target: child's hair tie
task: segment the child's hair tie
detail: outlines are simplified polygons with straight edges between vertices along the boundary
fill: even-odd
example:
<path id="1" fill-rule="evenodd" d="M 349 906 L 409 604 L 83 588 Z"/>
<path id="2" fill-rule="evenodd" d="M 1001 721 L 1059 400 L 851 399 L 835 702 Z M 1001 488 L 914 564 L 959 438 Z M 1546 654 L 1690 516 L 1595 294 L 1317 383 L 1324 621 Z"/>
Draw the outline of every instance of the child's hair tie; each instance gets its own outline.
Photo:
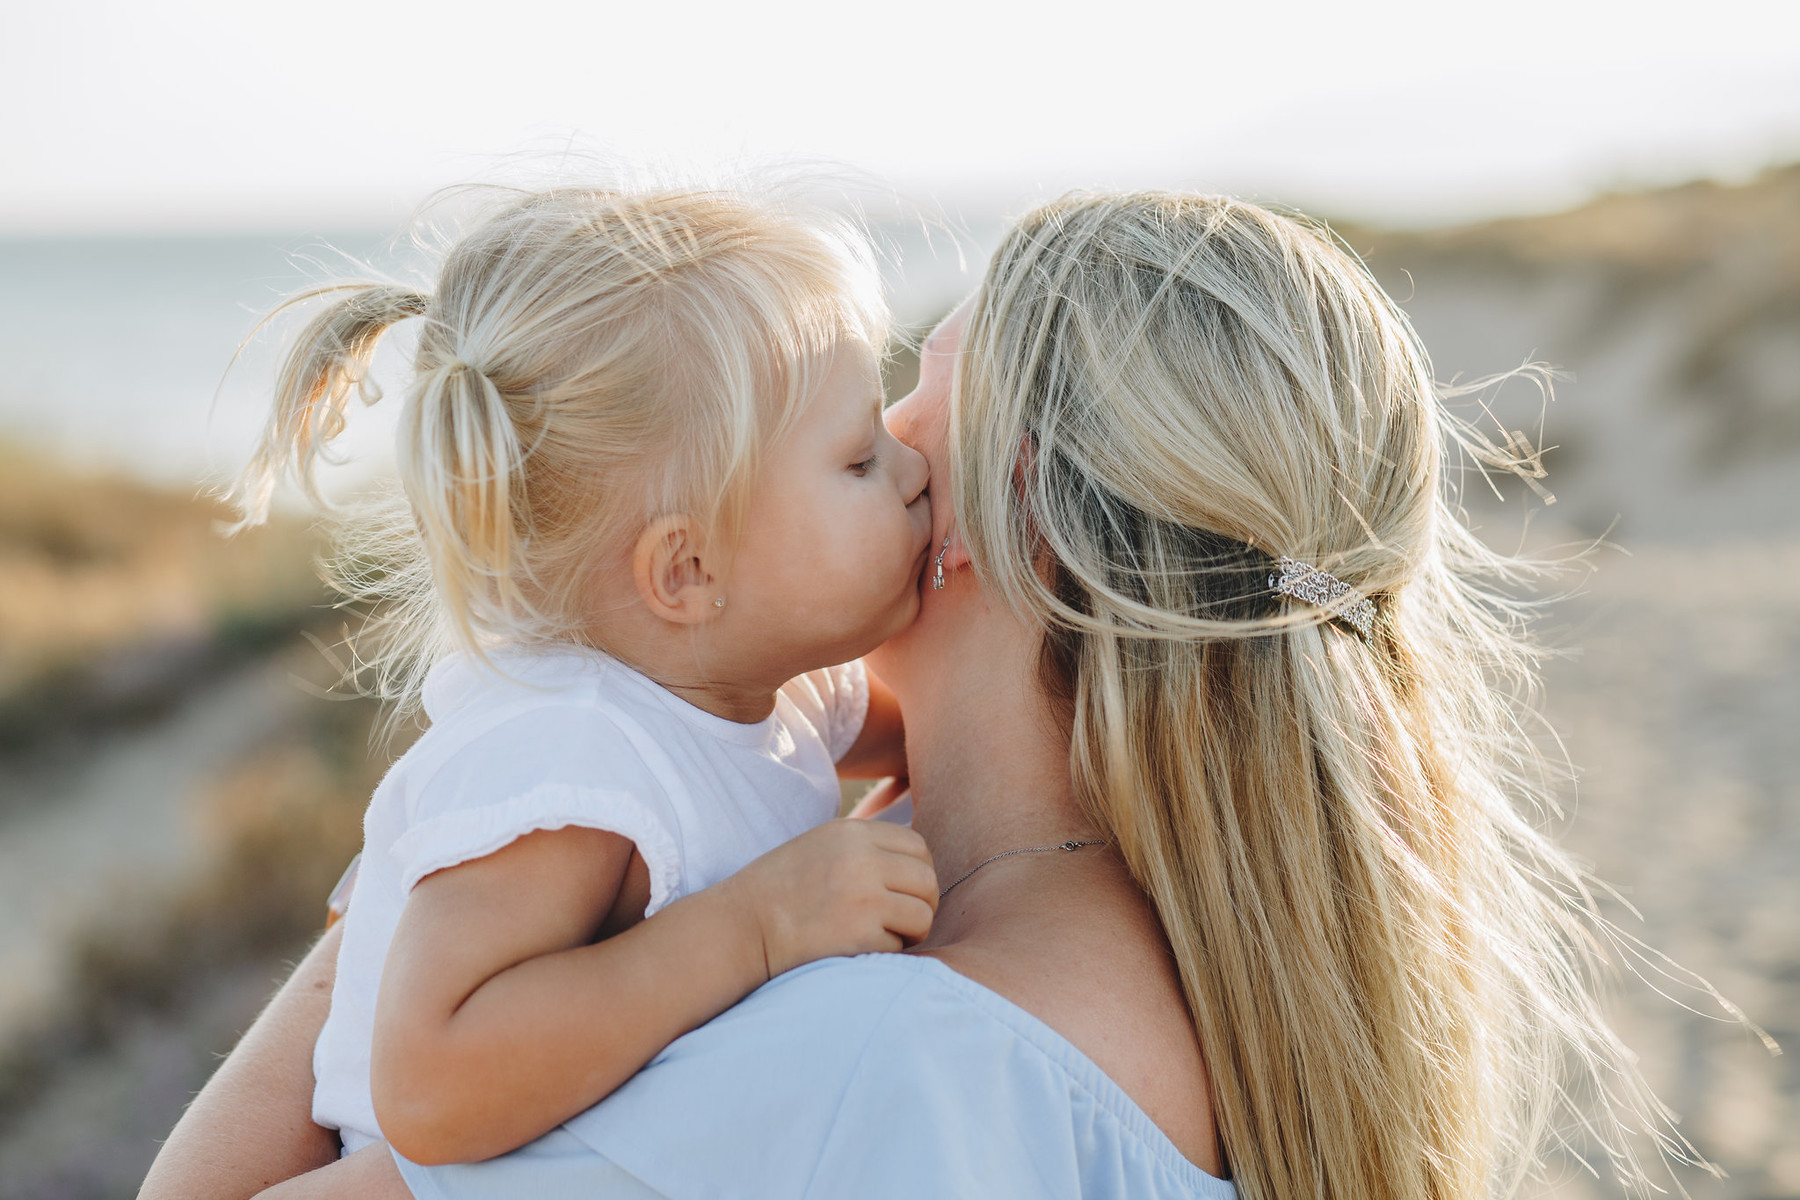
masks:
<path id="1" fill-rule="evenodd" d="M 1352 587 L 1327 572 L 1283 555 L 1277 559 L 1277 571 L 1269 575 L 1268 584 L 1272 591 L 1331 611 L 1333 616 L 1346 622 L 1366 640 L 1371 634 L 1376 610 L 1374 602 Z"/>

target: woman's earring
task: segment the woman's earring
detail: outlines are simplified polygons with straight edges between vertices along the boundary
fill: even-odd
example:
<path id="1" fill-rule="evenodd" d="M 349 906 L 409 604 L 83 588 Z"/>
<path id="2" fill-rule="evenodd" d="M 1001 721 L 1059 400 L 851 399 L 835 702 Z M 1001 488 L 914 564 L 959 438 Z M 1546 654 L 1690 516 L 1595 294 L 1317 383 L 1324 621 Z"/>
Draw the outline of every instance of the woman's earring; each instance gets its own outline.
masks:
<path id="1" fill-rule="evenodd" d="M 951 536 L 947 535 L 939 554 L 935 557 L 934 562 L 935 571 L 932 582 L 932 590 L 942 590 L 947 585 L 944 573 L 944 558 L 951 543 Z"/>

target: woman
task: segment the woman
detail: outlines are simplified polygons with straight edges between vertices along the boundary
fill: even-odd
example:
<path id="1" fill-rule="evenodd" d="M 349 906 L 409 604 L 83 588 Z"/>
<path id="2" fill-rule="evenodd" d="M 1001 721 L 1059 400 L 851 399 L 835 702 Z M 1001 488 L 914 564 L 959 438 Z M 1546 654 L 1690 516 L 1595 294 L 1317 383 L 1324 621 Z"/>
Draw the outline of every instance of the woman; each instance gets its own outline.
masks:
<path id="1" fill-rule="evenodd" d="M 1033 212 L 1006 236 L 977 295 L 927 342 L 920 385 L 890 419 L 932 462 L 941 568 L 923 579 L 919 621 L 882 650 L 878 666 L 906 710 L 914 817 L 948 886 L 930 936 L 915 954 L 826 961 L 781 978 L 668 1051 L 613 1097 L 534 1146 L 489 1164 L 404 1171 L 419 1197 L 539 1195 L 1193 1195 L 1423 1200 L 1514 1191 L 1567 1090 L 1566 1057 L 1629 1105 L 1636 1080 L 1584 989 L 1578 877 L 1523 816 L 1532 755 L 1501 679 L 1529 680 L 1507 609 L 1482 589 L 1511 567 L 1479 546 L 1442 498 L 1441 464 L 1450 430 L 1410 327 L 1357 263 L 1312 229 L 1254 207 L 1212 197 L 1148 194 L 1069 197 Z M 309 961 L 172 1139 L 146 1195 L 246 1195 L 244 1174 L 279 1178 L 319 1151 L 288 1101 L 323 965 Z M 236 1123 L 258 1141 L 232 1161 L 239 1191 L 207 1185 L 204 1146 Z"/>

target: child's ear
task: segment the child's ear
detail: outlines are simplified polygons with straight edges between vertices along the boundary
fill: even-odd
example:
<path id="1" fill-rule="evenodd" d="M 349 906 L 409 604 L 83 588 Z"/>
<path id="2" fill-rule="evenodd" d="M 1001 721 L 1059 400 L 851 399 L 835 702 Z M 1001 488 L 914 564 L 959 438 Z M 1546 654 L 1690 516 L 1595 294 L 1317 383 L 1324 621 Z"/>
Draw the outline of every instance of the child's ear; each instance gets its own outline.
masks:
<path id="1" fill-rule="evenodd" d="M 714 602 L 723 595 L 709 569 L 704 539 L 696 523 L 687 514 L 673 514 L 654 519 L 641 532 L 632 551 L 632 575 L 639 597 L 654 615 L 677 624 L 701 624 L 714 618 L 720 610 Z"/>

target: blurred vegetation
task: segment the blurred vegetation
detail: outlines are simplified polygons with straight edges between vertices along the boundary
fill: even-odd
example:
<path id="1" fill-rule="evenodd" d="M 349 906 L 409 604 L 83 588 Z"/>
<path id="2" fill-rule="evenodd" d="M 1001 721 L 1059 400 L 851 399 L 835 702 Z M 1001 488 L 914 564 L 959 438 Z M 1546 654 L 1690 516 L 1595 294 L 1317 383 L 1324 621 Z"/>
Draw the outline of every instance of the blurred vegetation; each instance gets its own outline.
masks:
<path id="1" fill-rule="evenodd" d="M 0 1197 L 130 1195 L 169 1126 L 280 973 L 322 927 L 324 897 L 361 842 L 361 814 L 386 758 L 371 753 L 372 702 L 351 698 L 298 704 L 298 719 L 213 767 L 183 822 L 205 849 L 199 870 L 182 879 L 148 876 L 93 881 L 95 912 L 74 929 L 51 1000 L 23 1025 L 0 1029 Z M 78 470 L 17 448 L 0 445 L 0 768 L 0 821 L 64 799 L 44 779 L 103 750 L 113 735 L 151 724 L 234 672 L 262 660 L 317 687 L 336 683 L 332 668 L 301 635 L 342 625 L 313 566 L 320 542 L 308 524 L 288 517 L 229 540 L 219 533 L 227 511 L 208 496 L 158 489 L 110 474 Z M 70 1081 L 86 1078 L 116 1092 L 103 1114 L 84 1110 L 53 1124 L 90 1123 L 78 1142 L 58 1151 L 45 1146 L 59 1134 L 36 1126 L 70 1102 Z M 159 1091 L 125 1062 L 141 1052 L 145 1028 L 160 1025 L 175 1042 L 173 1075 Z"/>
<path id="2" fill-rule="evenodd" d="M 1407 232 L 1340 226 L 1338 231 L 1367 259 L 1404 305 L 1411 289 L 1404 273 L 1429 272 L 1490 281 L 1555 278 L 1585 293 L 1575 328 L 1558 331 L 1563 353 L 1581 353 L 1600 341 L 1666 320 L 1668 368 L 1659 372 L 1655 393 L 1638 401 L 1689 412 L 1706 431 L 1696 457 L 1715 472 L 1745 458 L 1767 459 L 1800 450 L 1800 163 L 1771 169 L 1743 186 L 1704 181 L 1664 189 L 1604 196 L 1566 213 L 1491 221 L 1447 229 Z"/>
<path id="3" fill-rule="evenodd" d="M 271 650 L 302 625 L 319 619 L 326 594 L 313 568 L 315 535 L 302 523 L 282 519 L 228 541 L 217 534 L 227 510 L 206 498 L 159 490 L 112 475 L 81 472 L 20 449 L 0 445 L 0 691 L 0 755 L 67 743 L 108 724 L 153 716 L 188 687 L 228 664 Z"/>
<path id="4" fill-rule="evenodd" d="M 1715 270 L 1721 262 L 1756 258 L 1770 275 L 1800 281 L 1800 163 L 1771 168 L 1746 185 L 1699 181 L 1668 188 L 1603 195 L 1575 209 L 1555 214 L 1509 218 L 1431 230 L 1378 232 L 1345 225 L 1337 226 L 1355 244 L 1374 239 L 1385 253 L 1418 252 L 1433 258 L 1457 261 L 1465 271 L 1488 273 L 1544 266 L 1605 266 L 1638 281 L 1686 279 Z"/>
<path id="5" fill-rule="evenodd" d="M 364 698 L 304 703 L 303 720 L 225 769 L 195 804 L 217 848 L 197 875 L 159 889 L 126 888 L 74 940 L 60 992 L 35 1021 L 0 1041 L 0 1197 L 126 1197 L 133 1194 L 170 1127 L 282 978 L 324 927 L 324 900 L 361 843 L 363 812 L 389 757 L 372 751 L 377 705 Z M 276 656 L 293 674 L 330 681 L 317 650 L 302 644 Z"/>

